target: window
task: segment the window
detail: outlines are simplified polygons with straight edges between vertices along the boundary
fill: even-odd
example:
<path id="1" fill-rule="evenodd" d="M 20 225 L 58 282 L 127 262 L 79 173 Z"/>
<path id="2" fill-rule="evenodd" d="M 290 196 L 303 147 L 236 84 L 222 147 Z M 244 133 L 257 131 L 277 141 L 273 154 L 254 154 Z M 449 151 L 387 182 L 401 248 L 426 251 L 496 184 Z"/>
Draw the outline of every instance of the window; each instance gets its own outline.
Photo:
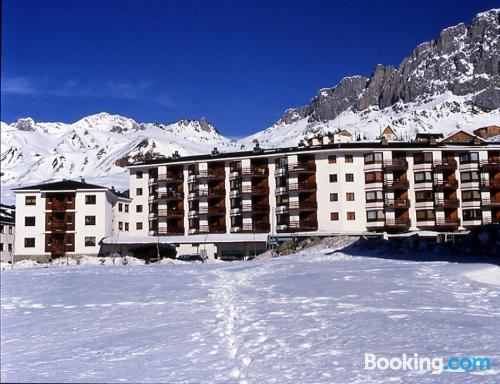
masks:
<path id="1" fill-rule="evenodd" d="M 345 163 L 353 163 L 353 155 L 345 155 L 344 159 L 345 161 Z"/>
<path id="2" fill-rule="evenodd" d="M 415 153 L 413 156 L 415 165 L 421 164 L 430 163 L 432 164 L 433 160 L 433 156 L 432 152 L 424 152 L 420 153 Z"/>
<path id="3" fill-rule="evenodd" d="M 329 178 L 330 183 L 337 182 L 337 174 L 331 174 L 330 173 Z"/>
<path id="4" fill-rule="evenodd" d="M 142 179 L 143 177 L 143 172 L 141 171 L 137 171 L 136 176 L 137 179 Z"/>
<path id="5" fill-rule="evenodd" d="M 136 225 L 136 230 L 142 230 L 143 228 L 143 223 L 141 222 L 137 222 Z"/>
<path id="6" fill-rule="evenodd" d="M 36 196 L 26 196 L 25 199 L 25 205 L 36 205 Z"/>
<path id="7" fill-rule="evenodd" d="M 346 201 L 355 201 L 355 194 L 352 192 L 347 192 L 346 195 Z"/>
<path id="8" fill-rule="evenodd" d="M 432 182 L 432 172 L 428 171 L 424 172 L 416 172 L 415 175 L 415 183 Z"/>
<path id="9" fill-rule="evenodd" d="M 25 217 L 25 226 L 35 226 L 35 217 L 29 216 L 31 217 Z"/>
<path id="10" fill-rule="evenodd" d="M 331 164 L 335 164 L 336 162 L 336 155 L 331 155 L 329 156 L 328 157 L 328 163 Z"/>
<path id="11" fill-rule="evenodd" d="M 12 252 L 12 248 L 13 250 L 12 245 L 12 244 L 8 244 L 8 252 Z"/>
<path id="12" fill-rule="evenodd" d="M 367 221 L 370 222 L 377 221 L 381 221 L 385 220 L 384 210 L 368 210 L 367 213 Z"/>
<path id="13" fill-rule="evenodd" d="M 467 153 L 463 153 L 459 155 L 460 162 L 461 164 L 478 163 L 479 161 L 479 157 L 478 152 L 469 152 Z"/>
<path id="14" fill-rule="evenodd" d="M 383 173 L 381 172 L 369 172 L 365 173 L 365 183 L 370 184 L 368 183 L 373 183 L 382 182 L 383 180 Z"/>
<path id="15" fill-rule="evenodd" d="M 338 201 L 338 193 L 330 193 L 330 202 L 334 202 Z"/>
<path id="16" fill-rule="evenodd" d="M 121 232 L 123 229 L 123 222 L 120 221 L 118 224 L 118 228 Z"/>
<path id="17" fill-rule="evenodd" d="M 89 247 L 97 245 L 96 244 L 96 237 L 85 237 L 85 246 Z"/>
<path id="18" fill-rule="evenodd" d="M 434 210 L 417 210 L 416 213 L 416 217 L 417 221 L 434 221 L 435 219 L 435 215 Z"/>
<path id="19" fill-rule="evenodd" d="M 374 152 L 376 153 L 368 153 L 364 155 L 364 161 L 365 165 L 374 164 L 381 164 L 383 161 L 383 153 L 379 152 Z"/>
<path id="20" fill-rule="evenodd" d="M 95 205 L 96 203 L 96 195 L 85 195 L 85 204 L 88 205 Z"/>
<path id="21" fill-rule="evenodd" d="M 472 171 L 470 172 L 461 172 L 461 182 L 475 182 L 479 181 L 480 176 L 478 171 Z"/>
<path id="22" fill-rule="evenodd" d="M 384 201 L 384 196 L 382 191 L 369 191 L 367 192 L 366 193 L 366 202 L 371 202 Z"/>
<path id="23" fill-rule="evenodd" d="M 140 213 L 143 212 L 143 206 L 141 205 L 137 205 L 136 208 L 136 212 Z"/>
<path id="24" fill-rule="evenodd" d="M 124 204 L 125 209 L 125 213 L 126 211 L 128 214 L 129 210 L 129 205 L 128 204 Z"/>
<path id="25" fill-rule="evenodd" d="M 465 201 L 474 201 L 481 200 L 481 193 L 477 190 L 474 190 L 470 191 L 462 191 L 462 200 Z"/>
<path id="26" fill-rule="evenodd" d="M 339 216 L 338 212 L 331 212 L 330 217 L 332 222 L 333 221 L 337 221 L 339 220 Z"/>
<path id="27" fill-rule="evenodd" d="M 349 221 L 355 220 L 355 212 L 347 212 L 347 220 L 351 220 Z"/>
<path id="28" fill-rule="evenodd" d="M 141 196 L 143 193 L 143 189 L 141 188 L 136 188 L 136 194 L 137 196 Z"/>
<path id="29" fill-rule="evenodd" d="M 129 231 L 129 223 L 127 222 L 125 222 L 124 226 L 125 224 L 125 231 Z"/>
<path id="30" fill-rule="evenodd" d="M 1 224 L 0 227 L 0 233 L 5 233 L 4 230 L 5 228 L 3 224 Z"/>
<path id="31" fill-rule="evenodd" d="M 415 201 L 417 202 L 432 201 L 434 200 L 433 191 L 427 190 L 425 191 L 416 191 L 415 194 Z"/>
<path id="32" fill-rule="evenodd" d="M 482 214 L 480 209 L 471 209 L 467 210 L 463 210 L 463 217 L 464 221 L 477 220 L 482 220 Z"/>
<path id="33" fill-rule="evenodd" d="M 346 173 L 348 174 L 345 174 L 345 181 L 348 182 L 354 182 L 354 174 L 350 173 Z"/>
<path id="34" fill-rule="evenodd" d="M 3 253 L 4 249 L 4 244 L 2 243 L 0 243 L 0 251 L 2 251 Z"/>
<path id="35" fill-rule="evenodd" d="M 8 233 L 11 234 L 13 233 L 13 228 L 14 227 L 10 226 L 8 228 Z"/>
<path id="36" fill-rule="evenodd" d="M 24 238 L 24 244 L 25 248 L 34 248 L 35 246 L 35 238 Z"/>
<path id="37" fill-rule="evenodd" d="M 85 216 L 85 225 L 95 225 L 96 221 L 96 220 L 95 216 Z"/>
<path id="38" fill-rule="evenodd" d="M 120 203 L 119 202 L 118 207 L 119 212 L 122 212 L 123 210 L 123 205 L 124 204 Z"/>

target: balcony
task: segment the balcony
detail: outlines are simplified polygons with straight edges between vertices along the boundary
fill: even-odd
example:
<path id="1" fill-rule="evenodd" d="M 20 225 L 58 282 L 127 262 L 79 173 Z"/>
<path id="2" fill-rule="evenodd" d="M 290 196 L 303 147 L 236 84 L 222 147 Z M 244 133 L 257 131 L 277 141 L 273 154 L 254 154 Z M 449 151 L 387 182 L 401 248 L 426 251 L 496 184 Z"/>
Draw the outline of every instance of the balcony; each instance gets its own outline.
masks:
<path id="1" fill-rule="evenodd" d="M 46 206 L 46 210 L 58 211 L 73 210 L 75 209 L 75 205 L 74 202 L 55 202 L 47 201 Z"/>
<path id="2" fill-rule="evenodd" d="M 53 255 L 63 255 L 68 252 L 74 252 L 75 248 L 73 243 L 67 244 L 69 243 L 63 244 L 57 244 L 51 243 L 53 244 L 47 244 L 45 247 L 45 252 L 49 252 Z"/>
<path id="3" fill-rule="evenodd" d="M 241 190 L 241 194 L 246 195 L 268 195 L 269 193 L 269 189 L 267 186 L 253 185 L 251 186 L 242 186 Z"/>
<path id="4" fill-rule="evenodd" d="M 315 163 L 289 163 L 287 167 L 288 172 L 293 173 L 315 173 L 316 171 L 316 167 Z"/>
<path id="5" fill-rule="evenodd" d="M 384 202 L 384 205 L 389 208 L 409 208 L 410 206 L 410 200 L 408 199 L 391 199 L 387 198 Z"/>
<path id="6" fill-rule="evenodd" d="M 247 213 L 254 213 L 256 214 L 269 213 L 270 209 L 269 205 L 263 204 L 243 204 L 242 208 L 242 212 Z"/>
<path id="7" fill-rule="evenodd" d="M 496 197 L 495 196 L 491 197 L 487 197 L 482 199 L 482 205 L 485 207 L 500 207 L 500 197 Z"/>
<path id="8" fill-rule="evenodd" d="M 75 226 L 74 222 L 58 222 L 54 221 L 51 223 L 46 225 L 46 231 L 57 232 L 73 231 L 75 230 Z"/>
<path id="9" fill-rule="evenodd" d="M 259 166 L 250 166 L 248 167 L 243 167 L 242 170 L 242 175 L 247 176 L 264 177 L 268 176 L 269 172 L 268 168 L 267 167 Z"/>
<path id="10" fill-rule="evenodd" d="M 314 182 L 300 182 L 298 183 L 289 183 L 288 187 L 288 191 L 295 192 L 313 192 L 317 190 L 317 184 Z"/>
<path id="11" fill-rule="evenodd" d="M 301 221 L 290 221 L 289 224 L 282 225 L 279 227 L 281 227 L 280 231 L 283 232 L 293 232 L 310 231 L 314 231 L 318 229 L 318 226 L 317 221 L 307 220 L 303 220 Z"/>
<path id="12" fill-rule="evenodd" d="M 175 184 L 179 183 L 183 183 L 184 179 L 183 174 L 181 173 L 168 173 L 166 174 L 159 175 L 155 178 L 149 179 L 149 185 L 153 185 L 158 183 L 161 182 L 167 182 Z"/>
<path id="13" fill-rule="evenodd" d="M 178 209 L 168 208 L 166 209 L 159 209 L 157 213 L 157 216 L 160 217 L 183 217 L 184 215 L 184 209 Z"/>
<path id="14" fill-rule="evenodd" d="M 226 207 L 224 206 L 201 206 L 198 211 L 199 213 L 200 214 L 214 216 L 224 216 L 226 212 Z"/>
<path id="15" fill-rule="evenodd" d="M 385 224 L 386 228 L 390 229 L 401 230 L 405 230 L 411 227 L 411 220 L 409 219 L 398 219 L 386 218 Z"/>
<path id="16" fill-rule="evenodd" d="M 208 233 L 226 233 L 226 226 L 224 225 L 208 225 Z M 200 230 L 203 229 L 201 228 L 206 226 L 200 226 Z M 203 228 L 204 230 L 206 229 L 204 228 Z M 205 233 L 207 232 L 202 232 Z"/>
<path id="17" fill-rule="evenodd" d="M 288 209 L 291 211 L 316 211 L 317 209 L 317 202 L 315 201 L 300 201 L 302 202 L 296 201 L 290 201 L 289 204 Z"/>
<path id="18" fill-rule="evenodd" d="M 445 208 L 458 208 L 460 205 L 460 200 L 459 200 L 455 198 L 451 199 L 446 199 L 438 198 L 436 199 L 435 200 L 435 204 L 436 208 L 444 209 Z"/>
<path id="19" fill-rule="evenodd" d="M 436 226 L 442 229 L 455 229 L 459 227 L 461 222 L 459 218 L 452 218 L 448 217 L 442 218 L 444 217 L 440 217 L 436 218 Z"/>
<path id="20" fill-rule="evenodd" d="M 153 235 L 156 236 L 180 235 L 184 235 L 184 227 L 176 226 L 167 226 L 167 228 L 162 227 L 153 231 Z"/>
<path id="21" fill-rule="evenodd" d="M 481 187 L 484 189 L 500 189 L 500 179 L 487 179 L 483 178 L 482 180 L 481 178 Z"/>
<path id="22" fill-rule="evenodd" d="M 457 168 L 457 163 L 455 160 L 449 159 L 441 159 L 443 160 L 438 160 L 434 161 L 434 169 L 437 171 L 455 171 Z"/>
<path id="23" fill-rule="evenodd" d="M 496 157 L 492 157 L 494 158 L 490 158 L 487 160 L 481 160 L 480 165 L 482 170 L 487 171 L 500 171 L 500 158 Z"/>
<path id="24" fill-rule="evenodd" d="M 205 197 L 214 198 L 218 197 L 222 198 L 225 197 L 225 189 L 221 188 L 208 188 L 210 189 L 198 190 L 192 191 L 190 194 L 190 198 Z"/>
<path id="25" fill-rule="evenodd" d="M 165 193 L 161 193 L 158 195 L 153 197 L 154 200 L 164 200 L 168 201 L 183 200 L 184 196 L 184 193 L 182 192 L 167 192 Z"/>
<path id="26" fill-rule="evenodd" d="M 265 222 L 260 222 L 262 223 L 243 223 L 242 230 L 242 232 L 258 232 L 262 233 L 263 231 L 264 233 L 270 231 L 270 224 Z"/>
<path id="27" fill-rule="evenodd" d="M 456 180 L 434 180 L 434 185 L 436 189 L 441 190 L 456 190 L 458 187 L 458 181 Z"/>
<path id="28" fill-rule="evenodd" d="M 225 173 L 224 169 L 216 170 L 212 170 L 208 169 L 210 170 L 201 170 L 196 173 L 195 174 L 196 178 L 199 179 L 221 180 L 225 179 Z"/>
<path id="29" fill-rule="evenodd" d="M 409 184 L 408 180 L 385 180 L 384 182 L 384 186 L 386 189 L 395 190 L 405 190 L 409 188 Z"/>
<path id="30" fill-rule="evenodd" d="M 400 170 L 403 171 L 408 169 L 408 163 L 406 160 L 400 159 L 393 159 L 391 160 L 385 160 L 383 164 L 383 166 L 384 170 L 389 171 L 396 171 Z"/>
<path id="31" fill-rule="evenodd" d="M 491 224 L 500 224 L 500 218 L 496 217 L 487 217 L 483 218 L 483 223 L 484 225 Z"/>

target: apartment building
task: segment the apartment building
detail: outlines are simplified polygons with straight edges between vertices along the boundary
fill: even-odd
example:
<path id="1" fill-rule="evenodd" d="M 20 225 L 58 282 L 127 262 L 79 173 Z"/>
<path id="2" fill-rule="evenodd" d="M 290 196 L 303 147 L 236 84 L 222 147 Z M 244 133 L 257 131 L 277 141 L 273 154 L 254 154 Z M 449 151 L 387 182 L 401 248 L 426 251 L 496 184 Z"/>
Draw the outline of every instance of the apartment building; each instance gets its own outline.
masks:
<path id="1" fill-rule="evenodd" d="M 216 149 L 209 155 L 165 158 L 136 163 L 129 166 L 132 203 L 132 228 L 129 236 L 140 236 L 142 242 L 163 241 L 176 246 L 178 253 L 199 251 L 201 245 L 215 256 L 258 253 L 263 250 L 268 236 L 283 236 L 382 233 L 402 233 L 413 231 L 451 232 L 464 230 L 477 225 L 500 222 L 500 143 L 486 142 L 469 133 L 458 132 L 445 138 L 422 134 L 413 142 L 388 141 L 385 137 L 376 142 L 339 142 L 317 139 L 299 147 L 264 150 L 257 145 L 251 152 L 219 153 Z M 119 241 L 128 242 L 125 234 Z"/>
<path id="2" fill-rule="evenodd" d="M 14 251 L 15 229 L 15 206 L 0 204 L 0 260 L 3 262 L 10 262 L 12 259 Z"/>
<path id="3" fill-rule="evenodd" d="M 64 180 L 62 181 L 30 186 L 13 189 L 16 196 L 16 225 L 17 231 L 14 256 L 16 260 L 27 258 L 42 260 L 46 260 L 67 255 L 85 255 L 96 256 L 104 251 L 100 248 L 105 237 L 112 243 L 118 236 L 120 232 L 130 232 L 129 211 L 131 199 L 125 195 L 111 189 L 81 181 Z"/>

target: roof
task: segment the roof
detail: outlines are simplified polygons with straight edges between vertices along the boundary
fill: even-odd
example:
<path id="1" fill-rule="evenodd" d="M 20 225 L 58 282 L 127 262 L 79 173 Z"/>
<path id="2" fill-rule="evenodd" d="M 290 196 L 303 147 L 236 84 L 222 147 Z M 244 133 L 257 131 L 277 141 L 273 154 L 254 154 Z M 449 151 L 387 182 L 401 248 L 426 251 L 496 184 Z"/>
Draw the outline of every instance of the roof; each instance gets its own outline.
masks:
<path id="1" fill-rule="evenodd" d="M 422 137 L 431 137 L 442 138 L 444 137 L 443 133 L 429 132 L 420 132 L 416 134 L 416 136 L 417 138 Z"/>
<path id="2" fill-rule="evenodd" d="M 7 223 L 11 224 L 15 223 L 15 206 L 0 204 L 0 221 L 3 223 Z"/>
<path id="3" fill-rule="evenodd" d="M 460 130 L 456 131 L 442 139 L 441 141 L 445 143 L 454 141 L 453 139 L 454 137 L 459 135 L 460 134 L 464 134 L 468 136 L 472 139 L 477 139 L 481 142 L 484 142 L 484 140 L 480 137 L 472 133 L 465 130 Z"/>
<path id="4" fill-rule="evenodd" d="M 268 233 L 260 233 L 256 234 L 250 233 L 214 234 L 183 235 L 167 236 L 136 236 L 120 233 L 119 232 L 118 239 L 113 239 L 108 237 L 103 239 L 103 244 L 127 244 L 131 245 L 144 244 L 169 244 L 218 243 L 258 242 L 266 242 L 268 237 Z"/>
<path id="5" fill-rule="evenodd" d="M 87 183 L 83 181 L 67 180 L 60 181 L 54 182 L 34 185 L 16 188 L 11 189 L 14 191 L 56 191 L 97 190 L 103 190 L 108 191 L 121 198 L 129 198 L 128 191 L 122 193 L 106 187 Z"/>

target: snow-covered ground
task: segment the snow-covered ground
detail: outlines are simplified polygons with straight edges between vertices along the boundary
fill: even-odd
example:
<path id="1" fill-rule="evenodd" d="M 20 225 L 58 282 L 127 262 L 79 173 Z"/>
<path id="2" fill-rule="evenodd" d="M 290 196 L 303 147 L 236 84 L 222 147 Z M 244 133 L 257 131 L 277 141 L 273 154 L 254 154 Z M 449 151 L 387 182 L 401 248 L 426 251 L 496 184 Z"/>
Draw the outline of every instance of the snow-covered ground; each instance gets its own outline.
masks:
<path id="1" fill-rule="evenodd" d="M 500 268 L 484 264 L 467 265 L 442 262 L 414 262 L 361 257 L 322 249 L 275 259 L 260 261 L 211 264 L 179 264 L 120 266 L 82 266 L 2 270 L 1 381 L 159 382 L 344 383 L 500 383 Z M 472 356 L 491 357 L 492 369 L 481 373 L 444 373 L 438 376 L 429 372 L 387 371 L 369 371 L 364 369 L 364 352 L 390 357 L 405 353 L 431 357 Z"/>

